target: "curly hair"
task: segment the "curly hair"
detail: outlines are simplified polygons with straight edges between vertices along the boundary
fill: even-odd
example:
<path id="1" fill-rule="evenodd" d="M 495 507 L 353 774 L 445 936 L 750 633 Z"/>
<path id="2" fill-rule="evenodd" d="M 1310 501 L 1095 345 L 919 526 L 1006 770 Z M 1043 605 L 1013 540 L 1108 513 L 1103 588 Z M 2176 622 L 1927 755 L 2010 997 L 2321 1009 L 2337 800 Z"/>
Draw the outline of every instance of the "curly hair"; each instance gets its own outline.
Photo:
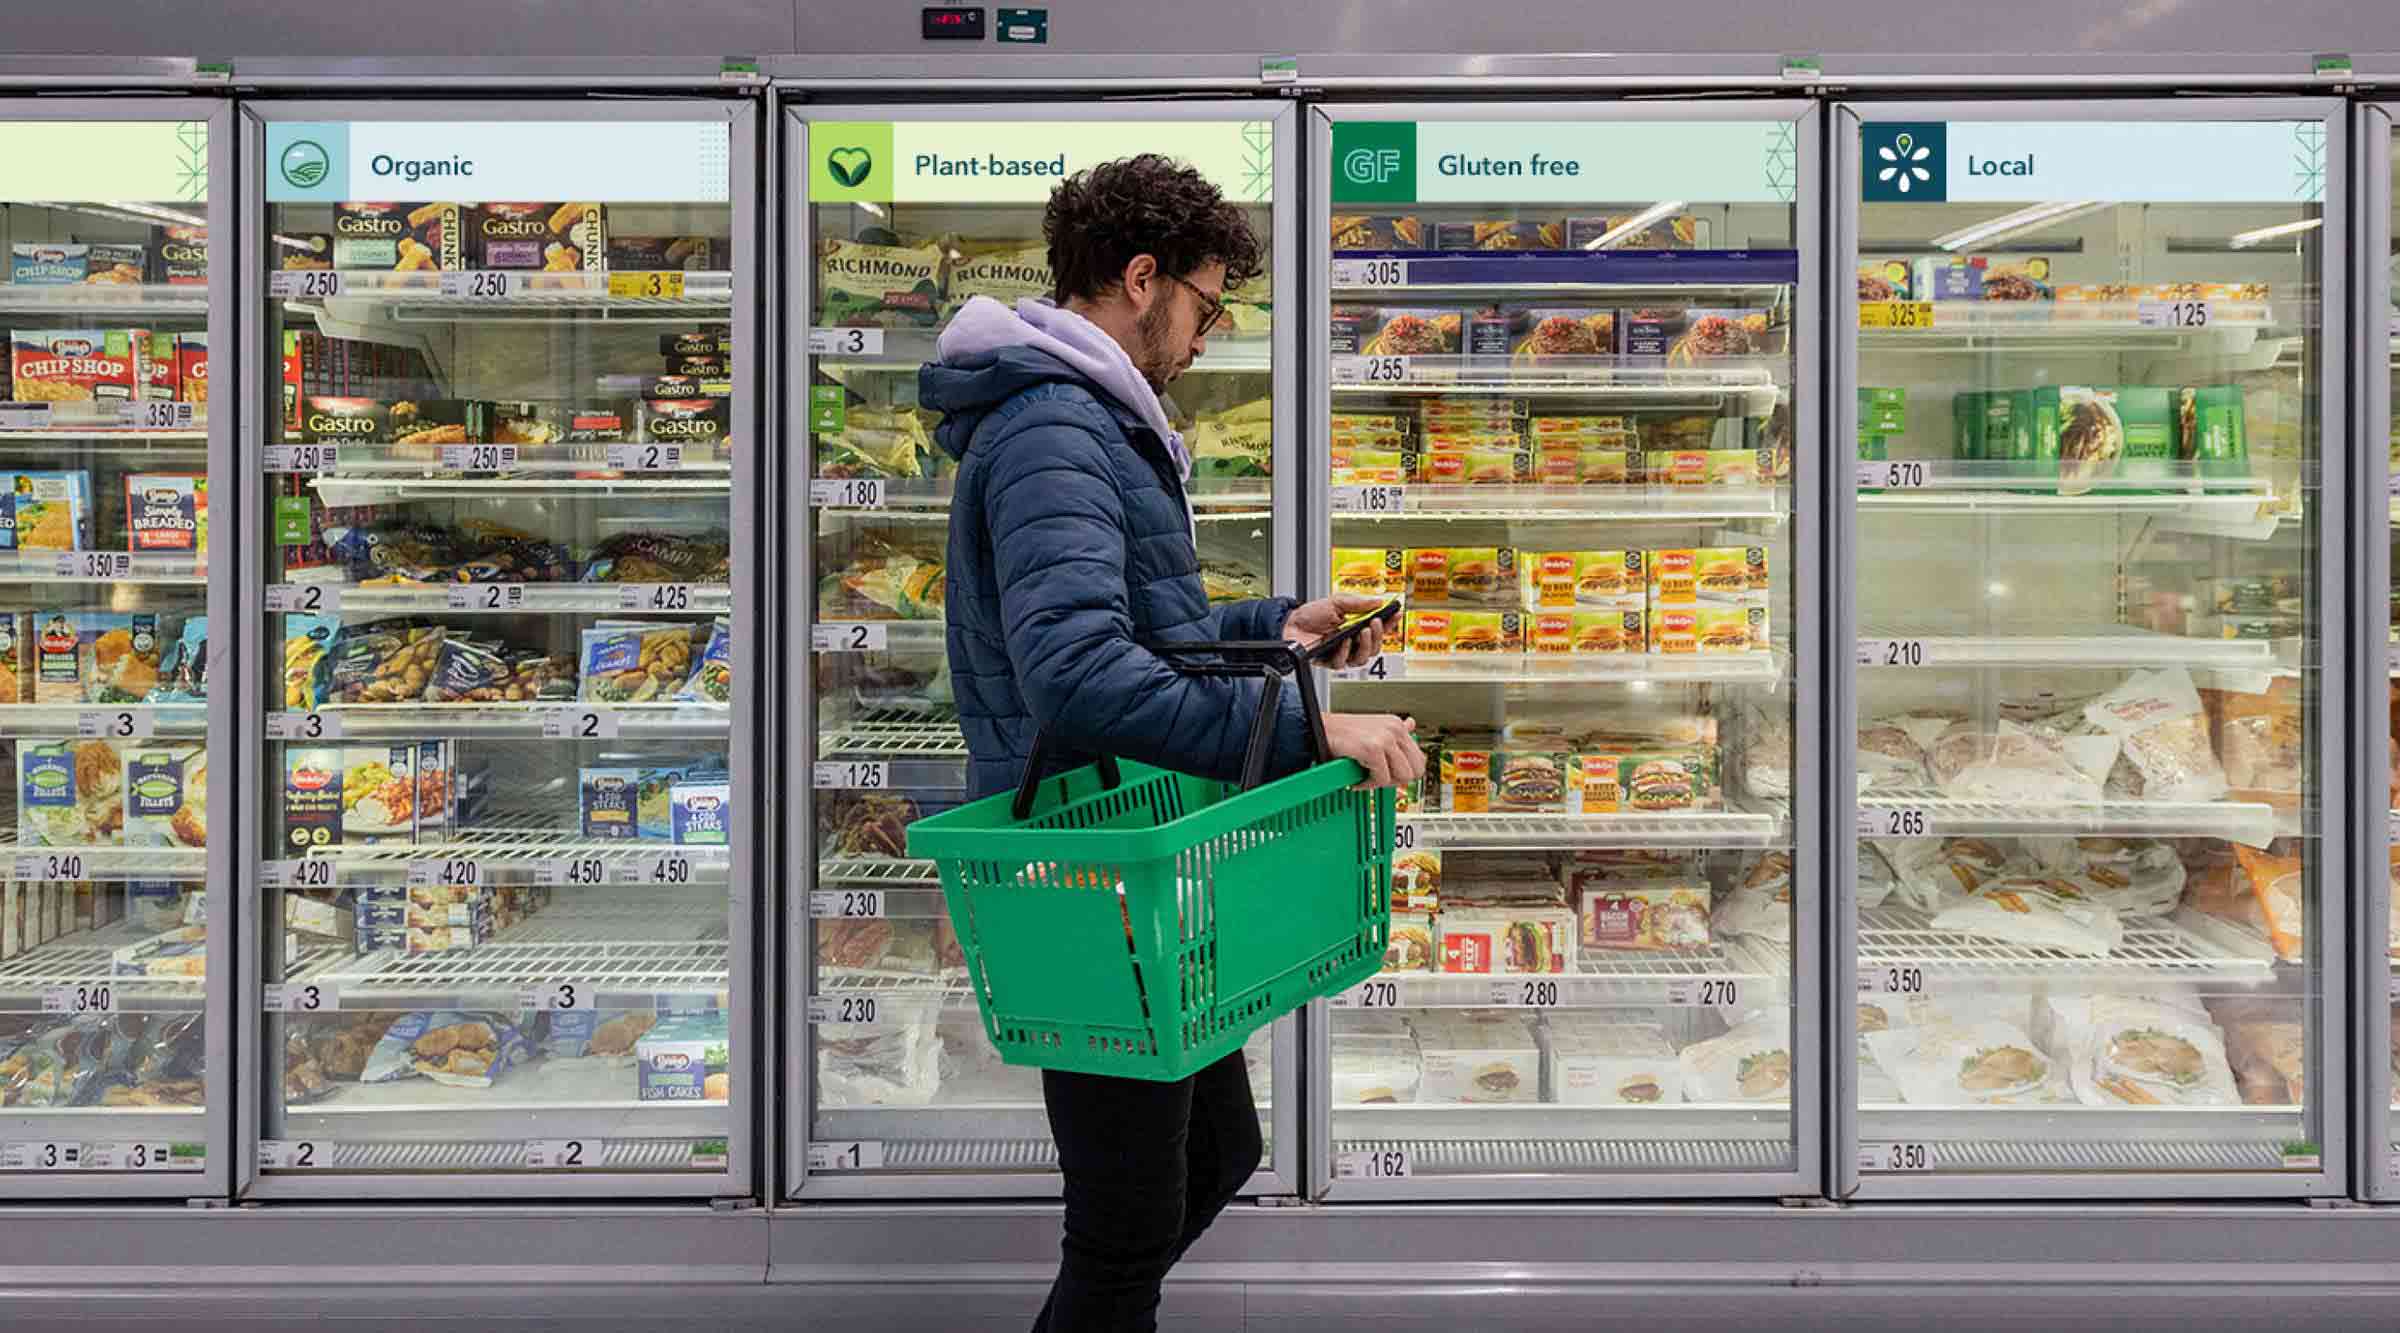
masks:
<path id="1" fill-rule="evenodd" d="M 1145 153 L 1091 167 L 1066 179 L 1052 191 L 1042 223 L 1054 282 L 1054 300 L 1095 299 L 1119 283 L 1126 265 L 1138 254 L 1152 254 L 1163 273 L 1183 279 L 1212 261 L 1224 263 L 1228 292 L 1264 270 L 1261 247 L 1243 212 L 1197 171 L 1158 154 Z"/>

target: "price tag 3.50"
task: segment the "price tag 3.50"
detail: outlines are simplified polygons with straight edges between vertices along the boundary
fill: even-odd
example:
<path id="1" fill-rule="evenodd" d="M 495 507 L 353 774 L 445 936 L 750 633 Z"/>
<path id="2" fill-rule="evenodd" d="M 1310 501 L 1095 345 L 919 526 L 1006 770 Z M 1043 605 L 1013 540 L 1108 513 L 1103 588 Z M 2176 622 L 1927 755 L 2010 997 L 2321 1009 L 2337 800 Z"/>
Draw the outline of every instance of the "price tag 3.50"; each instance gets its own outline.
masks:
<path id="1" fill-rule="evenodd" d="M 1928 1144 L 1920 1142 L 1860 1143 L 1856 1162 L 1859 1170 L 1871 1172 L 1925 1172 L 1933 1170 L 1933 1158 Z"/>
<path id="2" fill-rule="evenodd" d="M 59 553 L 54 559 L 54 572 L 57 577 L 92 580 L 123 580 L 132 574 L 132 555 L 128 552 L 84 551 Z"/>
<path id="3" fill-rule="evenodd" d="M 1903 965 L 1888 965 L 1880 966 L 1862 965 L 1858 973 L 1858 991 L 1863 994 L 1912 995 L 1925 994 L 1926 980 L 1923 968 Z"/>
<path id="4" fill-rule="evenodd" d="M 142 431 L 168 431 L 193 429 L 195 425 L 194 403 L 188 402 L 171 402 L 148 400 L 122 405 L 123 419 L 126 425 Z"/>
<path id="5" fill-rule="evenodd" d="M 1335 1154 L 1333 1175 L 1335 1180 L 1388 1180 L 1409 1178 L 1412 1174 L 1411 1156 L 1404 1148 L 1368 1151 L 1346 1151 Z"/>
<path id="6" fill-rule="evenodd" d="M 810 1142 L 806 1148 L 807 1169 L 812 1172 L 844 1170 L 872 1170 L 881 1168 L 884 1163 L 884 1144 L 880 1141 L 847 1141 L 843 1142 Z"/>

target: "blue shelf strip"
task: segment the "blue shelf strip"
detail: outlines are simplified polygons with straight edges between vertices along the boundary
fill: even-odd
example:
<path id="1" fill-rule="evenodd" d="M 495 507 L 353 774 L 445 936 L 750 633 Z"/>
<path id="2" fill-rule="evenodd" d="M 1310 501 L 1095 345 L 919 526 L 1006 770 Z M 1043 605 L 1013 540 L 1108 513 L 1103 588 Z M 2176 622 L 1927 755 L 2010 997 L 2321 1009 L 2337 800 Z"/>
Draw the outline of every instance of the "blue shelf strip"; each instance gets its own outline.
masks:
<path id="1" fill-rule="evenodd" d="M 1797 250 L 1666 250 L 1463 252 L 1450 251 L 1348 250 L 1334 252 L 1337 259 L 1395 258 L 1409 261 L 1409 285 L 1639 284 L 1793 284 L 1799 279 Z"/>

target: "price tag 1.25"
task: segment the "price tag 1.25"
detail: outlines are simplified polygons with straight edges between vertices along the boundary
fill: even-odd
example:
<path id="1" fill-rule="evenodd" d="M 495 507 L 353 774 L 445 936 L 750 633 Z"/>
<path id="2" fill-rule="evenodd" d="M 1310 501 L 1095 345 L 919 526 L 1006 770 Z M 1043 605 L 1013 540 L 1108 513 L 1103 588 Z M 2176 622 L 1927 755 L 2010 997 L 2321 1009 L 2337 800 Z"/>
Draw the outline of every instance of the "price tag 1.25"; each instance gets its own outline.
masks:
<path id="1" fill-rule="evenodd" d="M 810 916 L 820 919 L 861 918 L 882 918 L 886 913 L 885 891 L 872 889 L 813 890 L 808 898 Z"/>
<path id="2" fill-rule="evenodd" d="M 884 790 L 890 787 L 889 765 L 883 761 L 820 761 L 813 764 L 812 787 L 819 789 L 850 790 Z"/>
<path id="3" fill-rule="evenodd" d="M 541 726 L 542 736 L 547 739 L 597 740 L 618 738 L 621 732 L 621 716 L 616 709 L 596 707 L 551 710 L 543 715 Z"/>
<path id="4" fill-rule="evenodd" d="M 1404 1149 L 1340 1152 L 1335 1155 L 1333 1175 L 1335 1180 L 1388 1180 L 1409 1178 L 1412 1174 L 1410 1154 Z"/>
<path id="5" fill-rule="evenodd" d="M 842 1142 L 809 1142 L 806 1148 L 807 1169 L 812 1172 L 843 1170 L 872 1170 L 882 1168 L 884 1161 L 884 1144 L 880 1141 L 846 1141 Z"/>
<path id="6" fill-rule="evenodd" d="M 113 710 L 84 711 L 78 714 L 77 725 L 79 738 L 137 739 L 155 735 L 157 723 L 155 711 L 148 708 L 125 708 Z"/>
<path id="7" fill-rule="evenodd" d="M 2136 303 L 2136 324 L 2142 327 L 2187 330 L 2205 329 L 2211 325 L 2213 313 L 2209 301 L 2196 299 L 2183 301 L 2141 301 Z"/>
<path id="8" fill-rule="evenodd" d="M 885 331 L 879 328 L 845 328 L 811 328 L 806 335 L 807 351 L 811 356 L 844 357 L 881 357 L 885 349 Z"/>

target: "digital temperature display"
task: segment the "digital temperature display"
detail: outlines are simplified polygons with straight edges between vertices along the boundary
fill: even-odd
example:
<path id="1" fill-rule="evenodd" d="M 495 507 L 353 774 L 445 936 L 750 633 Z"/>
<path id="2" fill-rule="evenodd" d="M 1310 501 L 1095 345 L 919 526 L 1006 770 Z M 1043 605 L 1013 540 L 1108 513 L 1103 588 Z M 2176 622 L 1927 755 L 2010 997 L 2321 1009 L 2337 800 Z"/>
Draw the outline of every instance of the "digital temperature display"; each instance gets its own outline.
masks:
<path id="1" fill-rule="evenodd" d="M 922 37 L 927 40 L 983 40 L 986 35 L 986 10 L 979 7 L 926 7 L 921 10 Z"/>

